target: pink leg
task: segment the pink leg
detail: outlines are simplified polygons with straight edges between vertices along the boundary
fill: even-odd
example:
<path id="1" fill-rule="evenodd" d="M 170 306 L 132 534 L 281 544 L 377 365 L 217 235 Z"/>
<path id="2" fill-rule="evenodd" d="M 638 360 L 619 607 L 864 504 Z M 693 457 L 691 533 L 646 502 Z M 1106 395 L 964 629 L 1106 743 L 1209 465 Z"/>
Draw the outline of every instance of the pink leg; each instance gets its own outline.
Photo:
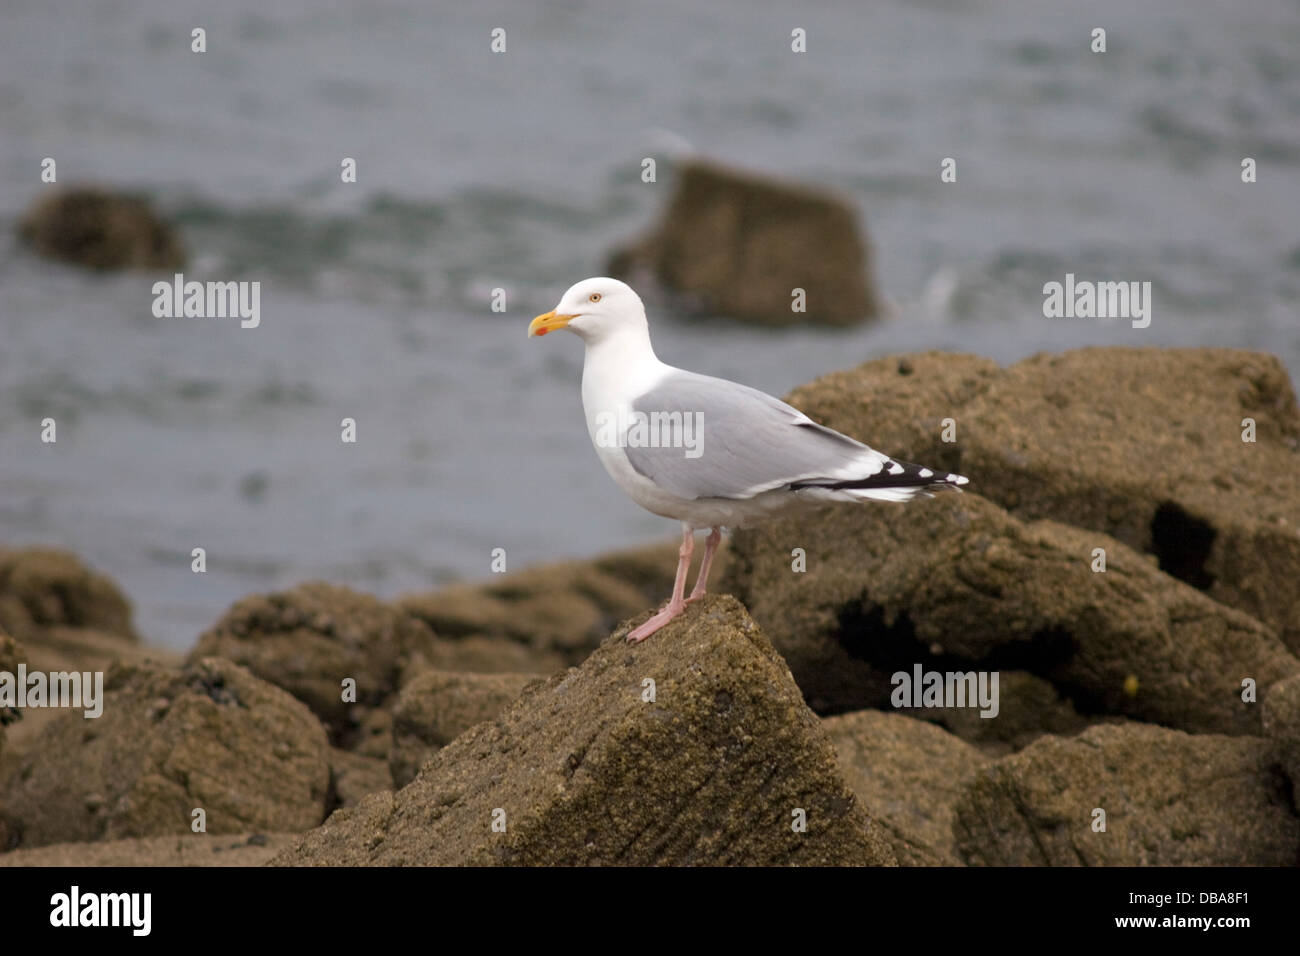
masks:
<path id="1" fill-rule="evenodd" d="M 721 529 L 715 526 L 707 537 L 705 551 L 695 585 L 686 603 L 689 603 L 704 597 L 711 565 L 721 539 Z"/>
<path id="2" fill-rule="evenodd" d="M 627 639 L 629 643 L 639 643 L 685 611 L 684 590 L 694 546 L 693 528 L 683 523 L 683 538 L 679 553 L 679 560 L 673 594 L 668 604 L 644 623 L 628 634 Z"/>

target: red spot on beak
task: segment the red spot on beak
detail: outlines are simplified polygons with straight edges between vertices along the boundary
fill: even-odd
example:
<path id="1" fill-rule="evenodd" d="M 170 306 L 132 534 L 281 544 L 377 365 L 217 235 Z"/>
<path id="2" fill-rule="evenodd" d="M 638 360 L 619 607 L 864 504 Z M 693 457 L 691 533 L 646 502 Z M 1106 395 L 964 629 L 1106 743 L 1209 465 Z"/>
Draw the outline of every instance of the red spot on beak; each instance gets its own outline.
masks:
<path id="1" fill-rule="evenodd" d="M 539 328 L 535 334 L 538 337 L 545 336 L 543 335 L 548 334 L 549 330 L 544 328 Z"/>

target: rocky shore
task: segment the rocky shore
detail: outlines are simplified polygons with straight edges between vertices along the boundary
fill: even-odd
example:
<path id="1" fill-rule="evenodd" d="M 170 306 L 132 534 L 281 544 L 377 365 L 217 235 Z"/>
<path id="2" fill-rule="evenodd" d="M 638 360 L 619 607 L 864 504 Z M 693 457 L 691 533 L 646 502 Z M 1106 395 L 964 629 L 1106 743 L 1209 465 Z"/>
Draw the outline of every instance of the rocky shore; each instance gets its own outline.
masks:
<path id="1" fill-rule="evenodd" d="M 313 583 L 237 601 L 183 657 L 141 645 L 125 598 L 111 581 L 63 551 L 0 549 L 0 672 L 103 672 L 102 716 L 88 720 L 79 709 L 0 707 L 0 865 L 709 864 L 770 865 L 1145 865 L 1300 864 L 1300 406 L 1282 365 L 1268 354 L 1222 350 L 1095 349 L 1036 357 L 1004 368 L 978 356 L 930 353 L 881 359 L 810 382 L 788 398 L 812 417 L 897 456 L 969 475 L 972 489 L 909 506 L 833 507 L 737 534 L 721 555 L 715 593 L 640 646 L 622 638 L 668 594 L 675 544 L 527 569 L 486 582 L 385 601 L 335 585 Z"/>

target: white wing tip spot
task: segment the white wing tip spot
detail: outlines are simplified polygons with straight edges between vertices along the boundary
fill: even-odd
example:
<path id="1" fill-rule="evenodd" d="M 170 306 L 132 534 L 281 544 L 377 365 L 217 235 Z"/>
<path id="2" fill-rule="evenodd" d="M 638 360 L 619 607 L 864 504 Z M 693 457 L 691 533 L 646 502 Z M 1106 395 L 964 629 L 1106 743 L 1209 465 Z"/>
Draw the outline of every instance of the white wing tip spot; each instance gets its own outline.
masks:
<path id="1" fill-rule="evenodd" d="M 889 473 L 893 475 L 902 474 L 905 470 L 903 466 L 897 462 L 890 462 Z"/>
<path id="2" fill-rule="evenodd" d="M 919 477 L 926 478 L 930 477 L 934 474 L 932 470 L 927 468 L 921 468 L 918 473 Z"/>

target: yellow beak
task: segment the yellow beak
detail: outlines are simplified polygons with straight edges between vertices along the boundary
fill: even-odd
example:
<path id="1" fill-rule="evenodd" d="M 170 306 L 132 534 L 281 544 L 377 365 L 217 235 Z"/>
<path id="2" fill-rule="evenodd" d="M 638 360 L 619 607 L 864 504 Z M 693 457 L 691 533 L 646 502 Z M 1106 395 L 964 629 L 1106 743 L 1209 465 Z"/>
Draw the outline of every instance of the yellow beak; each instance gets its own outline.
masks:
<path id="1" fill-rule="evenodd" d="M 572 314 L 560 314 L 553 311 L 534 317 L 528 328 L 528 337 L 544 335 L 551 331 L 562 329 L 576 316 Z"/>

